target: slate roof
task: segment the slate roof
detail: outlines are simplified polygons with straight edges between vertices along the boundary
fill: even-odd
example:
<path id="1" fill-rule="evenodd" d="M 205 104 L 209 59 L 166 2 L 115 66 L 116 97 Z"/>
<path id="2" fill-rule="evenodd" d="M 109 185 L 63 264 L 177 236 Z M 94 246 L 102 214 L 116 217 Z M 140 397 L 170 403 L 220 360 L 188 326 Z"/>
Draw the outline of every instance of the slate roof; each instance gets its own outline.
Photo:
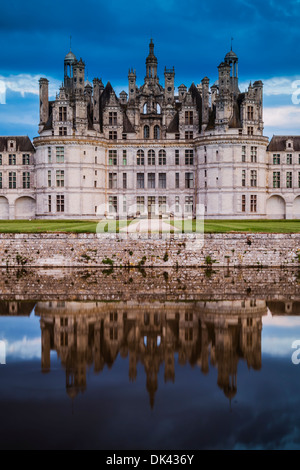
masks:
<path id="1" fill-rule="evenodd" d="M 2 136 L 4 137 L 0 137 L 0 151 L 4 152 L 9 150 L 7 147 L 8 140 L 12 139 L 16 140 L 16 147 L 17 151 L 21 151 L 34 152 L 34 148 L 31 141 L 28 136 Z"/>
<path id="2" fill-rule="evenodd" d="M 293 142 L 293 149 L 296 151 L 300 151 L 300 136 L 273 136 L 271 140 L 267 149 L 267 150 L 272 151 L 285 151 L 286 149 L 286 144 L 287 140 L 292 140 Z"/>

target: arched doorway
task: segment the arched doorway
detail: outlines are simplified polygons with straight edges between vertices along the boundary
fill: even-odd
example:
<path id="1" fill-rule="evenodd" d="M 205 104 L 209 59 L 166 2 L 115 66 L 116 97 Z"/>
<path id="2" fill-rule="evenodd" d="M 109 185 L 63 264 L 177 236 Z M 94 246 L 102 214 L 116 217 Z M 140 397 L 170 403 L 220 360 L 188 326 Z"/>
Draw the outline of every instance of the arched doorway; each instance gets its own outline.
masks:
<path id="1" fill-rule="evenodd" d="M 273 195 L 275 196 L 271 196 L 267 201 L 267 205 L 266 208 L 267 216 L 271 219 L 285 219 L 286 213 L 286 206 L 285 201 L 282 196 L 277 195 Z"/>
<path id="2" fill-rule="evenodd" d="M 300 219 L 300 196 L 297 196 L 294 201 L 293 204 L 293 218 L 298 219 Z"/>
<path id="3" fill-rule="evenodd" d="M 27 219 L 34 218 L 35 216 L 35 201 L 33 198 L 29 197 L 21 197 L 16 200 L 15 205 L 15 218 L 18 219 Z"/>
<path id="4" fill-rule="evenodd" d="M 9 204 L 7 198 L 3 196 L 1 196 L 0 199 L 0 219 L 4 220 L 9 219 Z"/>

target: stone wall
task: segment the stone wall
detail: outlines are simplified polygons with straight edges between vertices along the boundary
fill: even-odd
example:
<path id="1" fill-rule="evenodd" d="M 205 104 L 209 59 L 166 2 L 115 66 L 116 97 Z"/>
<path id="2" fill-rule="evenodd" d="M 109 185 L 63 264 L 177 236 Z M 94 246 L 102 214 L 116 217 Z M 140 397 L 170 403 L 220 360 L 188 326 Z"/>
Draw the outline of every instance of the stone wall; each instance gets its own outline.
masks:
<path id="1" fill-rule="evenodd" d="M 102 269 L 96 268 L 38 268 L 28 269 L 4 268 L 0 269 L 0 288 L 1 300 L 37 300 L 58 300 L 128 302 L 162 302 L 162 309 L 164 302 L 174 301 L 178 302 L 213 301 L 220 301 L 236 299 L 260 299 L 270 301 L 300 301 L 299 291 L 300 269 L 276 268 L 219 268 L 215 269 L 201 268 L 106 268 Z"/>
<path id="2" fill-rule="evenodd" d="M 300 234 L 248 234 L 244 233 L 216 234 L 206 234 L 204 240 L 192 240 L 187 234 L 184 238 L 170 239 L 149 239 L 116 239 L 114 234 L 86 234 L 50 233 L 48 234 L 0 234 L 0 266 L 7 267 L 107 267 L 193 267 L 300 267 Z"/>

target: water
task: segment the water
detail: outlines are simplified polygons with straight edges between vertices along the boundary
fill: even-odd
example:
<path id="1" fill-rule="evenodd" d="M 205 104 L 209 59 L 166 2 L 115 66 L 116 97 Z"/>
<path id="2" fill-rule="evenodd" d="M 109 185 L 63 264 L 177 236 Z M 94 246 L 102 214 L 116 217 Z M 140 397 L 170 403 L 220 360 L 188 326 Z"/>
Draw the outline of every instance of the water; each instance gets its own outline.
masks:
<path id="1" fill-rule="evenodd" d="M 160 285 L 157 281 L 158 271 L 151 271 L 141 275 L 140 271 L 101 273 L 93 271 L 83 274 L 60 270 L 53 272 L 2 272 L 0 311 L 0 414 L 0 448 L 53 449 L 170 449 L 300 449 L 300 401 L 299 388 L 300 366 L 296 364 L 300 351 L 300 305 L 298 293 L 298 272 L 270 271 L 230 271 L 215 271 L 208 275 L 204 272 L 174 272 L 160 273 Z M 194 280 L 188 284 L 183 296 L 174 278 Z M 129 289 L 121 291 L 119 275 L 127 286 L 136 285 L 129 298 L 125 298 Z M 264 290 L 258 297 L 251 294 L 260 291 L 263 278 Z M 77 291 L 64 287 L 73 283 Z M 168 284 L 168 297 L 163 281 Z M 299 346 L 291 347 L 297 339 Z M 223 289 L 223 280 L 229 288 Z"/>

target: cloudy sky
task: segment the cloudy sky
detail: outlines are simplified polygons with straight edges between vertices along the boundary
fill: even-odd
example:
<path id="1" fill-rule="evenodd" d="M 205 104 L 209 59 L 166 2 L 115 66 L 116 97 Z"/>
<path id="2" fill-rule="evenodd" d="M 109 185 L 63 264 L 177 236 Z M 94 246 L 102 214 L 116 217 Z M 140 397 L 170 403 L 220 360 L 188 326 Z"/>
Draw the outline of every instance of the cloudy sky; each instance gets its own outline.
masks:
<path id="1" fill-rule="evenodd" d="M 70 47 L 70 34 L 72 38 L 72 49 L 78 58 L 82 57 L 86 64 L 90 81 L 96 76 L 105 82 L 110 81 L 118 93 L 123 89 L 127 90 L 127 75 L 129 66 L 137 69 L 138 84 L 142 84 L 145 72 L 145 58 L 148 52 L 149 38 L 153 37 L 159 64 L 159 74 L 163 82 L 163 68 L 175 66 L 175 85 L 197 83 L 207 74 L 212 84 L 217 78 L 217 67 L 230 48 L 231 37 L 233 37 L 233 49 L 239 57 L 240 88 L 243 92 L 250 82 L 261 78 L 265 84 L 264 105 L 265 134 L 300 134 L 300 64 L 299 57 L 300 27 L 300 0 L 233 0 L 212 2 L 205 0 L 154 0 L 142 2 L 135 0 L 128 2 L 117 0 L 106 2 L 99 0 L 88 0 L 84 2 L 49 0 L 31 0 L 26 3 L 20 0 L 12 0 L 0 4 L 0 39 L 1 43 L 0 100 L 0 134 L 27 134 L 31 137 L 37 135 L 38 113 L 38 78 L 45 75 L 50 81 L 50 92 L 53 97 L 63 78 L 63 60 Z"/>

